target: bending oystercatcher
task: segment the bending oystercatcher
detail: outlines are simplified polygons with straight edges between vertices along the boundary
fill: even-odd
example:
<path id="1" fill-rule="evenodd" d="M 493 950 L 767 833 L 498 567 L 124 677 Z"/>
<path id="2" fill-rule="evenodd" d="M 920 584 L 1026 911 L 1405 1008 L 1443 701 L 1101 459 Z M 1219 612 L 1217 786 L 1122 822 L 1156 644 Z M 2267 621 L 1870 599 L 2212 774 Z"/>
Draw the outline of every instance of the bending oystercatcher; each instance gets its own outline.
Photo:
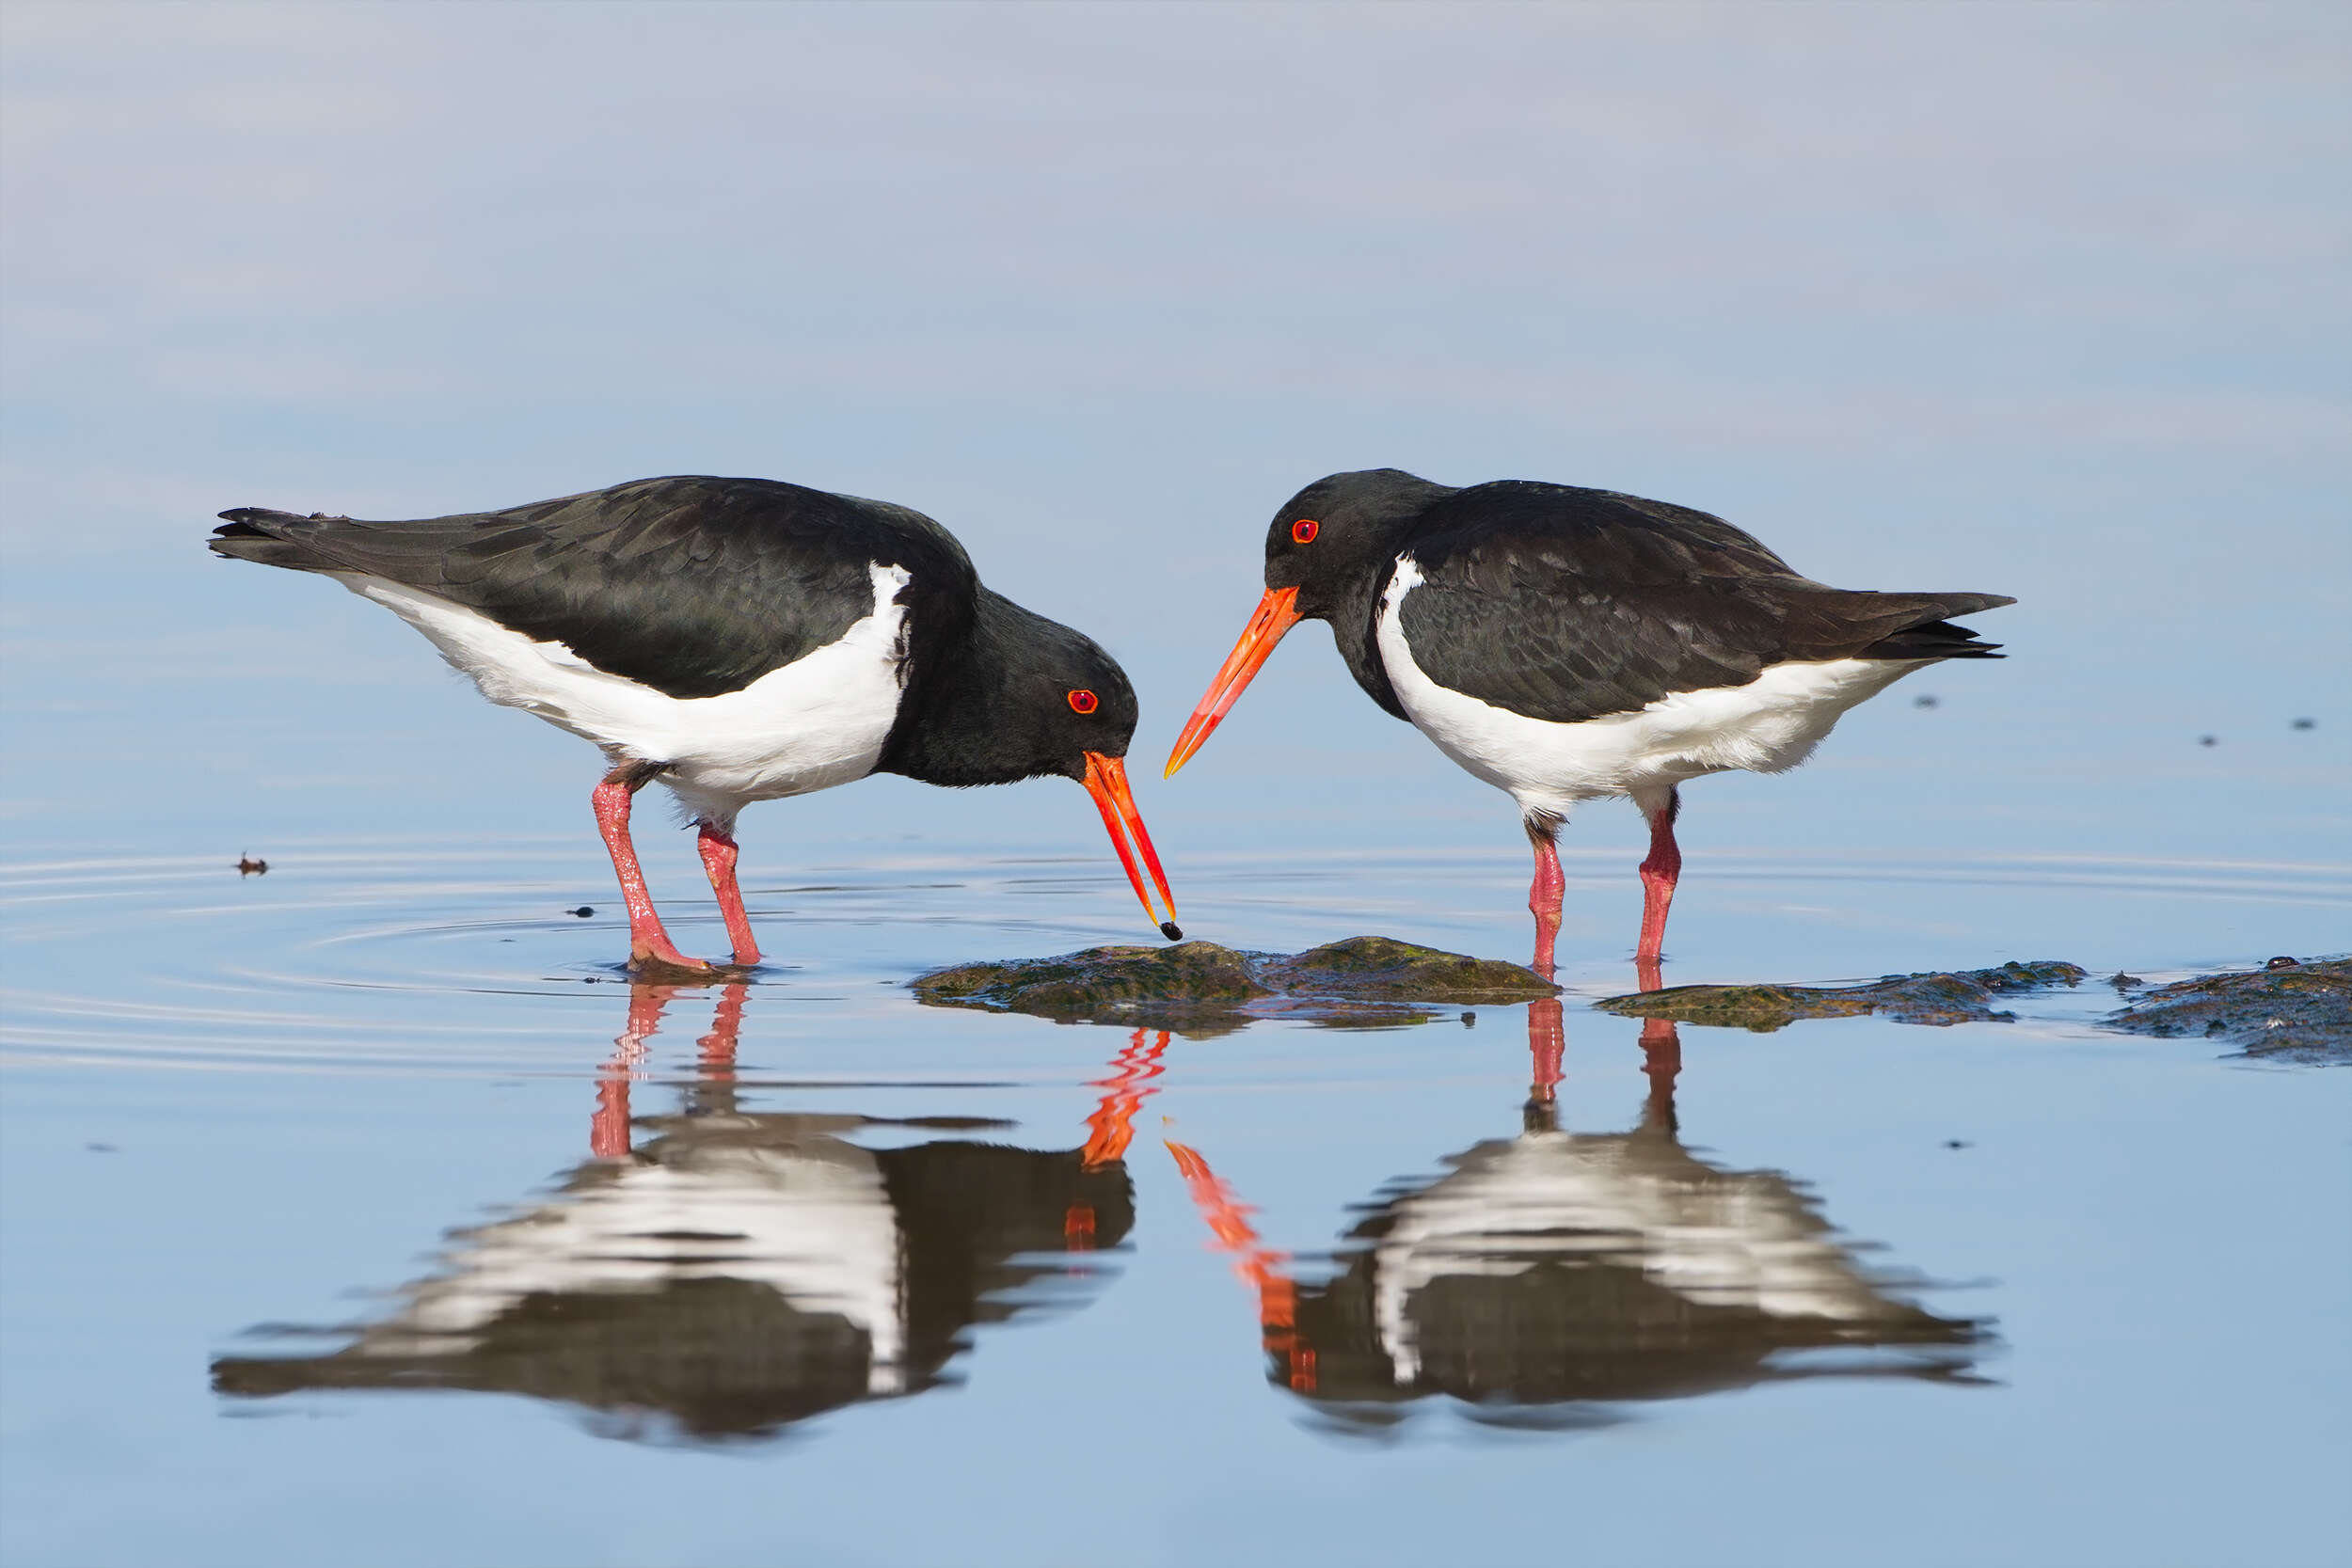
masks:
<path id="1" fill-rule="evenodd" d="M 1652 828 L 1638 959 L 1655 964 L 1681 862 L 1673 831 L 1681 782 L 1719 770 L 1781 771 L 1804 762 L 1843 712 L 1911 672 L 1944 658 L 1999 657 L 1951 617 L 2015 602 L 2003 594 L 1847 592 L 1805 578 L 1749 534 L 1708 514 L 1614 492 L 1515 480 L 1458 488 L 1384 469 L 1332 475 L 1303 489 L 1278 513 L 1266 536 L 1264 594 L 1247 628 L 1181 735 L 1167 766 L 1170 775 L 1197 752 L 1287 630 L 1305 618 L 1328 621 L 1347 668 L 1381 708 L 1416 725 L 1457 764 L 1517 799 L 1534 854 L 1535 969 L 1550 974 L 1563 890 L 1554 836 L 1578 800 L 1628 795 Z"/>
<path id="2" fill-rule="evenodd" d="M 382 522 L 247 508 L 226 511 L 210 546 L 222 555 L 329 576 L 409 622 L 494 702 L 521 708 L 598 744 L 611 764 L 593 802 L 629 912 L 633 968 L 708 971 L 672 944 L 649 898 L 628 829 L 633 794 L 657 779 L 673 791 L 699 829 L 701 855 L 741 966 L 760 958 L 736 882 L 735 818 L 746 803 L 811 792 L 885 771 L 957 787 L 1060 774 L 1082 782 L 1095 800 L 1137 898 L 1171 941 L 1179 939 L 1167 879 L 1132 799 L 1122 764 L 1138 710 L 1125 673 L 1094 641 L 987 590 L 959 543 L 934 520 L 905 507 L 763 480 L 682 476 L 652 479 L 497 512 Z M 1161 923 L 1136 863 L 1138 852 L 1171 918 Z"/>

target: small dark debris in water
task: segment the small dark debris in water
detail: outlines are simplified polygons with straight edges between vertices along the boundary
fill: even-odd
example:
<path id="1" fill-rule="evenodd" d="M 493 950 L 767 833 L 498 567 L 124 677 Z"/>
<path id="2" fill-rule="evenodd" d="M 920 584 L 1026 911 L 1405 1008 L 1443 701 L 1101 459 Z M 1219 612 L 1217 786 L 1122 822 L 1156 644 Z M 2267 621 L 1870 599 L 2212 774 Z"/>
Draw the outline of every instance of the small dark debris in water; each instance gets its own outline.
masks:
<path id="1" fill-rule="evenodd" d="M 2212 748 L 2218 745 L 2217 736 L 2210 735 L 2200 736 L 2199 742 L 2200 747 Z"/>
<path id="2" fill-rule="evenodd" d="M 2298 966 L 2300 961 L 2290 956 L 2274 956 L 2265 962 L 2265 969 L 2272 971 L 2294 968 Z"/>
<path id="3" fill-rule="evenodd" d="M 1913 705 L 1916 708 L 1931 709 L 1938 707 L 1941 700 L 1933 694 L 1921 694 L 1914 698 Z"/>
<path id="4" fill-rule="evenodd" d="M 1945 1148 L 1956 1150 L 1968 1148 L 1974 1146 L 1968 1141 L 1957 1139 L 1947 1139 L 1944 1144 Z"/>
<path id="5" fill-rule="evenodd" d="M 242 855 L 236 865 L 241 877 L 266 874 L 268 870 L 268 863 L 264 860 Z"/>
<path id="6" fill-rule="evenodd" d="M 2224 973 L 2159 987 L 2137 998 L 2104 1021 L 2113 1029 L 2162 1037 L 2199 1036 L 2233 1042 L 2248 1056 L 2321 1064 L 2352 1064 L 2352 958 L 2312 959 L 2281 967 L 2276 959 L 2256 971 Z"/>
<path id="7" fill-rule="evenodd" d="M 2105 983 L 2121 991 L 2136 988 L 2147 984 L 2142 978 L 2121 972 L 2107 978 Z"/>
<path id="8" fill-rule="evenodd" d="M 1466 1011 L 1460 1014 L 1460 1022 L 1466 1028 L 1474 1027 L 1476 1020 L 1475 1012 Z"/>
<path id="9" fill-rule="evenodd" d="M 1184 940 L 1181 928 L 1172 921 L 1162 922 L 1159 928 L 1163 935 L 1170 942 L 1180 942 Z"/>
<path id="10" fill-rule="evenodd" d="M 581 905 L 567 911 L 575 917 L 583 919 L 592 917 L 596 911 L 592 906 Z"/>
<path id="11" fill-rule="evenodd" d="M 86 1151 L 101 1153 L 112 1153 L 118 1151 L 117 1146 L 108 1143 L 92 1141 L 85 1144 Z"/>
<path id="12" fill-rule="evenodd" d="M 1881 1014 L 1897 1022 L 1942 1026 L 1967 1022 L 2013 1021 L 2014 1014 L 1995 1011 L 1988 1005 L 1994 996 L 2080 983 L 2089 973 L 2075 964 L 2054 960 L 2011 961 L 1995 968 L 1965 972 L 1938 972 L 1891 976 L 1862 986 L 1825 988 L 1771 985 L 1686 986 L 1608 998 L 1593 1004 L 1599 1011 L 1770 1033 L 1799 1020 Z"/>
<path id="13" fill-rule="evenodd" d="M 2291 728 L 2297 731 L 2306 731 L 2316 730 L 2316 720 L 2306 717 L 2295 719 L 2292 722 Z"/>
<path id="14" fill-rule="evenodd" d="M 1370 1027 L 1424 1022 L 1438 1017 L 1432 1006 L 1518 1002 L 1554 995 L 1558 989 L 1522 967 L 1365 935 L 1293 955 L 1238 951 L 1198 940 L 1161 949 L 1116 945 L 1043 958 L 967 964 L 928 974 L 911 983 L 920 1001 L 933 1005 L 1018 1011 L 1064 1021 L 1168 1028 L 1197 1037 L 1232 1032 L 1261 1017 L 1296 1017 L 1333 1026 Z"/>

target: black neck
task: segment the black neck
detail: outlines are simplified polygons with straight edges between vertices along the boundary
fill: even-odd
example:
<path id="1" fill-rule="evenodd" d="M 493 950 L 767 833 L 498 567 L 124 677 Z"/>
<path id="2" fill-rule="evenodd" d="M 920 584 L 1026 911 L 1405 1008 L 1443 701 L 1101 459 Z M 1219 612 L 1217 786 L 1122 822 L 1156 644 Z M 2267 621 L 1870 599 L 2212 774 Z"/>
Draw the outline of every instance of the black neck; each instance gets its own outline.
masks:
<path id="1" fill-rule="evenodd" d="M 1380 658 L 1375 641 L 1375 619 L 1381 597 L 1393 573 L 1393 553 L 1384 556 L 1379 569 L 1352 586 L 1328 616 L 1339 653 L 1359 684 L 1385 711 L 1399 719 L 1407 719 Z"/>

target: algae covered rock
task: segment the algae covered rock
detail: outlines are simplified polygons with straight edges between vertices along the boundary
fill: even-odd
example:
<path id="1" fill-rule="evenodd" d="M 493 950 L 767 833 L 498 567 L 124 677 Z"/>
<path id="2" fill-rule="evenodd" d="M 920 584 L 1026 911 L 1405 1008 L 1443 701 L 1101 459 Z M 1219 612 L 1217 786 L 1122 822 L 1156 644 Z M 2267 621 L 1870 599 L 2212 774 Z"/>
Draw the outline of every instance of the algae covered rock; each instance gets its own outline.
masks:
<path id="1" fill-rule="evenodd" d="M 1426 1022 L 1436 1006 L 1496 1005 L 1551 996 L 1558 989 L 1521 966 L 1366 935 L 1292 955 L 1240 951 L 1200 940 L 1165 947 L 1112 946 L 1042 958 L 966 964 L 924 974 L 911 983 L 918 998 L 928 1004 L 1017 1011 L 1059 1019 L 1163 1027 L 1192 1035 L 1226 1033 L 1258 1018 L 1298 1017 L 1336 1026 L 1376 1027 Z"/>
<path id="2" fill-rule="evenodd" d="M 1134 945 L 1105 946 L 1051 958 L 971 963 L 928 974 L 913 981 L 913 988 L 924 1001 L 1041 1013 L 1073 1012 L 1121 1003 L 1164 1002 L 1235 1004 L 1272 993 L 1253 977 L 1247 955 L 1203 940 L 1159 947 Z"/>
<path id="3" fill-rule="evenodd" d="M 1290 956 L 1251 955 L 1262 981 L 1275 991 L 1295 996 L 1460 1006 L 1497 1005 L 1534 1000 L 1556 994 L 1558 988 L 1522 965 L 1451 953 L 1377 936 L 1359 936 Z"/>
<path id="4" fill-rule="evenodd" d="M 2006 963 L 1996 968 L 1961 972 L 1934 972 L 1885 977 L 1866 985 L 1826 988 L 1766 984 L 1678 987 L 1604 999 L 1595 1007 L 1614 1014 L 1771 1032 L 1796 1021 L 1876 1014 L 1904 1022 L 1944 1026 L 1966 1022 L 2009 1021 L 2015 1015 L 1993 1009 L 1994 997 L 2060 985 L 2073 987 L 2088 975 L 2081 966 L 2056 960 Z"/>
<path id="5" fill-rule="evenodd" d="M 2338 958 L 2281 964 L 2277 960 L 2262 971 L 2226 973 L 2158 987 L 2138 996 L 2105 1020 L 2111 1028 L 2161 1037 L 2199 1036 L 2228 1040 L 2250 1056 L 2313 1062 L 2352 1063 L 2352 958 Z"/>

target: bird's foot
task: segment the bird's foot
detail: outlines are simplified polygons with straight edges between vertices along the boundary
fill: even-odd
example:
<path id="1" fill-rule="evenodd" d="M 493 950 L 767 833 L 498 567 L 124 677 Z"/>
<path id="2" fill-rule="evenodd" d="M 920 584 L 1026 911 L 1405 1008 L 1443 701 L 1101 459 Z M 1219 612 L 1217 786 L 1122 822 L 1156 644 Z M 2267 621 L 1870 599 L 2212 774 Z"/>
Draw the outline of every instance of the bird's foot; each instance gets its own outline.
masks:
<path id="1" fill-rule="evenodd" d="M 665 983 L 696 983 L 722 977 L 722 968 L 708 961 L 682 954 L 665 935 L 658 931 L 632 942 L 628 968 L 632 976 L 640 982 Z"/>

